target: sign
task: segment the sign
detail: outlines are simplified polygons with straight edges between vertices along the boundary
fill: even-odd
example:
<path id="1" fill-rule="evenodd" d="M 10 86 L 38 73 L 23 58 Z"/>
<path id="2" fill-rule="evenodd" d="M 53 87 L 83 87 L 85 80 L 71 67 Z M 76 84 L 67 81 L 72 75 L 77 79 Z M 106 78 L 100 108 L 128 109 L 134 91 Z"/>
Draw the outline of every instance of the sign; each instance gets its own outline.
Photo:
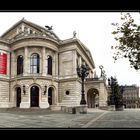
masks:
<path id="1" fill-rule="evenodd" d="M 7 74 L 7 54 L 3 52 L 0 52 L 0 74 Z"/>

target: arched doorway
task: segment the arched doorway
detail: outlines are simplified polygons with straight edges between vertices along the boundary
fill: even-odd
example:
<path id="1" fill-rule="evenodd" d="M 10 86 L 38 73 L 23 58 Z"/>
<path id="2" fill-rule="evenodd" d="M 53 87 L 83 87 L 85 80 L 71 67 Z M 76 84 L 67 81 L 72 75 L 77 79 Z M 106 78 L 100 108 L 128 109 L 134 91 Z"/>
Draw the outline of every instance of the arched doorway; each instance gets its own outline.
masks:
<path id="1" fill-rule="evenodd" d="M 22 88 L 18 87 L 16 89 L 16 107 L 20 107 L 21 99 L 21 89 Z"/>
<path id="2" fill-rule="evenodd" d="M 32 86 L 31 89 L 31 94 L 29 95 L 31 95 L 30 99 L 31 107 L 39 107 L 39 88 L 36 86 Z"/>
<path id="3" fill-rule="evenodd" d="M 48 101 L 49 105 L 52 105 L 53 103 L 53 90 L 54 90 L 51 86 L 48 90 Z"/>
<path id="4" fill-rule="evenodd" d="M 97 89 L 91 88 L 93 89 L 89 89 L 87 93 L 87 100 L 88 108 L 95 108 L 99 107 L 99 93 Z"/>

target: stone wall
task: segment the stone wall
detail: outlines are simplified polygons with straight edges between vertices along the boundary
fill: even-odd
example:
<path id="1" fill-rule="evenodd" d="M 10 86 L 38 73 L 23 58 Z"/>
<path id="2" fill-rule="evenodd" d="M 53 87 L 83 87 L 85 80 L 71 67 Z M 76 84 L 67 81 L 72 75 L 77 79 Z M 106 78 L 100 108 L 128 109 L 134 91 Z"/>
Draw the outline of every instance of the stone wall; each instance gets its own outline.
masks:
<path id="1" fill-rule="evenodd" d="M 0 106 L 1 108 L 6 107 L 10 106 L 9 105 L 9 82 L 7 81 L 3 81 L 5 80 L 1 81 L 0 79 Z"/>
<path id="2" fill-rule="evenodd" d="M 70 79 L 67 79 L 67 81 L 61 81 L 59 84 L 59 97 L 58 95 L 59 102 L 61 106 L 73 106 L 80 105 L 81 93 L 81 83 L 75 79 L 76 80 L 71 80 L 70 82 Z M 69 93 L 67 96 L 66 91 L 69 91 Z"/>

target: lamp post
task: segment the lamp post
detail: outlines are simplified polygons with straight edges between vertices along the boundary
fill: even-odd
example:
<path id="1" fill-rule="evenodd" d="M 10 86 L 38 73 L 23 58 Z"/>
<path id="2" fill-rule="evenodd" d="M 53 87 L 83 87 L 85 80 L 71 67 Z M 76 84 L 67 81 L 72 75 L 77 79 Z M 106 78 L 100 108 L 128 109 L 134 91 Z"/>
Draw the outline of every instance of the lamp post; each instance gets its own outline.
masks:
<path id="1" fill-rule="evenodd" d="M 82 64 L 81 67 L 77 67 L 77 73 L 80 78 L 81 78 L 82 82 L 82 88 L 81 93 L 82 91 L 81 98 L 80 105 L 85 105 L 86 103 L 84 91 L 84 79 L 88 76 L 89 72 L 89 67 L 86 65 Z"/>
<path id="2" fill-rule="evenodd" d="M 115 98 L 114 91 L 114 87 L 116 83 L 116 79 L 111 76 L 111 78 L 108 78 L 108 84 L 111 88 L 111 92 L 112 92 L 110 100 L 111 100 L 111 105 L 115 105 L 115 101 L 114 96 Z"/>

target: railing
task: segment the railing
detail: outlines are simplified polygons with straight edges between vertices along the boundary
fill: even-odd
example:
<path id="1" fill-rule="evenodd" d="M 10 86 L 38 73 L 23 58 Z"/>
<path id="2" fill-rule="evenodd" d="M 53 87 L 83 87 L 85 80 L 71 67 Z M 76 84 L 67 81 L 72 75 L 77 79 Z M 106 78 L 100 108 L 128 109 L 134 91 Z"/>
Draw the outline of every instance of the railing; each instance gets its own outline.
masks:
<path id="1" fill-rule="evenodd" d="M 42 73 L 27 73 L 26 75 L 24 74 L 15 75 L 14 78 L 18 78 L 26 76 L 30 76 L 34 77 L 35 75 L 35 77 L 42 76 Z"/>
<path id="2" fill-rule="evenodd" d="M 27 76 L 34 76 L 32 77 L 37 76 L 42 76 L 42 73 L 28 73 Z"/>
<path id="3" fill-rule="evenodd" d="M 86 78 L 86 81 L 94 81 L 99 80 L 99 78 Z"/>

